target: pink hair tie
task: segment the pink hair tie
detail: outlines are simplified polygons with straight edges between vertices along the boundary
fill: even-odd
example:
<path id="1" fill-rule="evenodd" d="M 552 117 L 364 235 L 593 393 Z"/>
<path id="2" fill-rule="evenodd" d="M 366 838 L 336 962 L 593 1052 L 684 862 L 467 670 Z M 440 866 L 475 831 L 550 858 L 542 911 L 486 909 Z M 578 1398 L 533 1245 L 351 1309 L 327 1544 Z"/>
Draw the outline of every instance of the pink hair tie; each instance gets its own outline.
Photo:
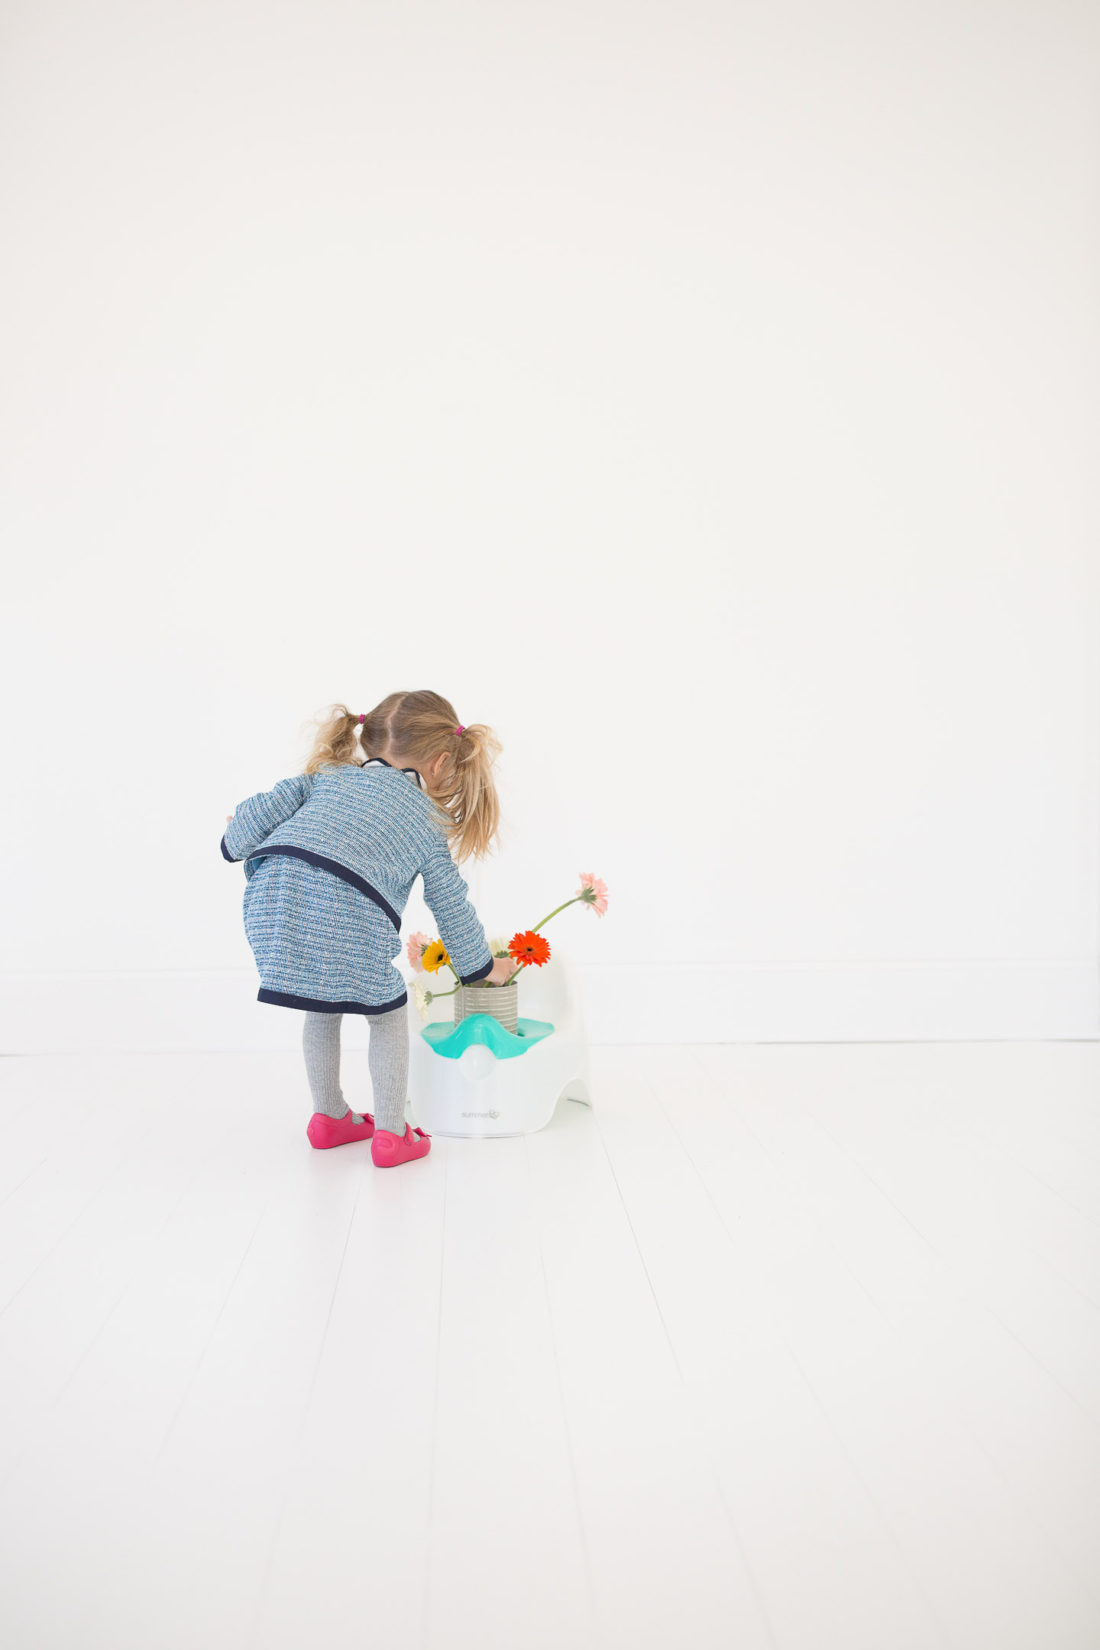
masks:
<path id="1" fill-rule="evenodd" d="M 458 736 L 462 735 L 465 731 L 465 727 L 463 725 L 459 725 L 455 730 L 455 734 Z"/>
<path id="2" fill-rule="evenodd" d="M 365 713 L 359 715 L 357 719 L 359 724 L 362 725 L 365 721 Z"/>

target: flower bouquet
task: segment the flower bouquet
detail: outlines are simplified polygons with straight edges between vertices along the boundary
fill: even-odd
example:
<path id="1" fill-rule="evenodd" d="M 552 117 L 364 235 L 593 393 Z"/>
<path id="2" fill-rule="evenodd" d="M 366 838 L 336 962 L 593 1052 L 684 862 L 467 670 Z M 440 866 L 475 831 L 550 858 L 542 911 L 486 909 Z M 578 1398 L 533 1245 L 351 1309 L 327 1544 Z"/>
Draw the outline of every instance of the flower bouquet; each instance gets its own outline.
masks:
<path id="1" fill-rule="evenodd" d="M 455 999 L 455 1024 L 471 1013 L 489 1013 L 513 1033 L 518 1025 L 517 983 L 520 972 L 530 966 L 543 967 L 551 958 L 551 948 L 540 931 L 550 919 L 573 903 L 588 905 L 600 918 L 606 913 L 608 901 L 606 884 L 591 873 L 579 873 L 580 888 L 572 897 L 557 907 L 531 929 L 516 932 L 509 941 L 498 937 L 489 942 L 493 958 L 511 958 L 517 966 L 506 981 L 498 986 L 484 979 L 466 986 L 462 984 L 441 941 L 419 932 L 410 937 L 407 948 L 408 960 L 418 974 L 439 975 L 444 966 L 450 969 L 457 983 L 448 990 L 429 990 L 417 980 L 413 987 L 414 998 L 422 1022 L 426 1020 L 428 1007 L 436 999 L 453 995 Z"/>

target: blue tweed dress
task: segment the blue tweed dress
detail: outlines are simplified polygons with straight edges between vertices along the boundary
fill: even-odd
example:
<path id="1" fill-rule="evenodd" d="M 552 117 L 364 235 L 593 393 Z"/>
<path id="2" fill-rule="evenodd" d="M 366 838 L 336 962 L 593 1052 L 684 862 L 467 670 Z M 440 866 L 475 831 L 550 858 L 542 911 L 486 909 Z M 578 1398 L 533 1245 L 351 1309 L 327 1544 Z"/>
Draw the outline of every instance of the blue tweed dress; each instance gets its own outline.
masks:
<path id="1" fill-rule="evenodd" d="M 283 780 L 239 804 L 220 842 L 224 859 L 245 864 L 244 925 L 260 976 L 258 1001 L 316 1012 L 381 1014 L 407 1003 L 407 987 L 394 962 L 401 950 L 400 921 L 417 875 L 423 878 L 424 896 L 456 972 L 465 984 L 486 977 L 493 967 L 493 954 L 416 769 L 397 769 L 380 757 L 361 765 L 338 764 Z"/>

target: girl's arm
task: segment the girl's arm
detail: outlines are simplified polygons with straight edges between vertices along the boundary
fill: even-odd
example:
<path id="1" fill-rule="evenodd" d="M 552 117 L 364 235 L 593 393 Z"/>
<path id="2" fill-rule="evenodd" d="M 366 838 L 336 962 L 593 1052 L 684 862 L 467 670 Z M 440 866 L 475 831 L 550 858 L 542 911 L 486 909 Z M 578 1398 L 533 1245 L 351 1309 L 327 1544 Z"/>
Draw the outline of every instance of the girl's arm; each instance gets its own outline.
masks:
<path id="1" fill-rule="evenodd" d="M 301 774 L 278 782 L 271 791 L 258 793 L 239 804 L 227 826 L 221 842 L 221 853 L 226 860 L 236 862 L 248 858 L 277 826 L 293 815 L 306 801 L 312 789 L 312 775 Z"/>
<path id="2" fill-rule="evenodd" d="M 493 969 L 494 961 L 483 927 L 468 896 L 468 886 L 454 862 L 445 838 L 441 840 L 422 870 L 425 900 L 437 923 L 441 940 L 462 983 L 467 984 L 487 977 Z"/>

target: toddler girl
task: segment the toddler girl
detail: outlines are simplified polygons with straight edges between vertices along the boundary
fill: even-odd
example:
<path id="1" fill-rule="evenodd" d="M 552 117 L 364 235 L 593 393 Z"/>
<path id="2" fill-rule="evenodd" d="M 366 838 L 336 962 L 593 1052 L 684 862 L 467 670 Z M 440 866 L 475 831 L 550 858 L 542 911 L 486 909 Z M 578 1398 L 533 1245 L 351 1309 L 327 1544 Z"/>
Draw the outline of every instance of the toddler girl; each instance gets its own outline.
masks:
<path id="1" fill-rule="evenodd" d="M 314 1110 L 306 1131 L 312 1146 L 323 1149 L 370 1137 L 374 1165 L 393 1166 L 427 1155 L 431 1137 L 404 1121 L 409 1054 L 407 989 L 393 961 L 401 949 L 400 920 L 417 874 L 452 965 L 463 983 L 484 979 L 502 985 L 516 970 L 511 958 L 494 959 L 455 859 L 485 855 L 498 829 L 500 813 L 491 767 L 501 743 L 486 724 L 462 726 L 447 699 L 432 691 L 390 694 L 370 712 L 357 715 L 338 704 L 321 723 L 305 771 L 243 801 L 229 818 L 220 848 L 226 860 L 245 863 L 244 924 L 260 975 L 259 1001 L 304 1010 L 303 1051 Z M 376 1113 L 357 1114 L 347 1106 L 340 1088 L 340 1038 L 344 1013 L 369 1015 L 369 1065 Z"/>

